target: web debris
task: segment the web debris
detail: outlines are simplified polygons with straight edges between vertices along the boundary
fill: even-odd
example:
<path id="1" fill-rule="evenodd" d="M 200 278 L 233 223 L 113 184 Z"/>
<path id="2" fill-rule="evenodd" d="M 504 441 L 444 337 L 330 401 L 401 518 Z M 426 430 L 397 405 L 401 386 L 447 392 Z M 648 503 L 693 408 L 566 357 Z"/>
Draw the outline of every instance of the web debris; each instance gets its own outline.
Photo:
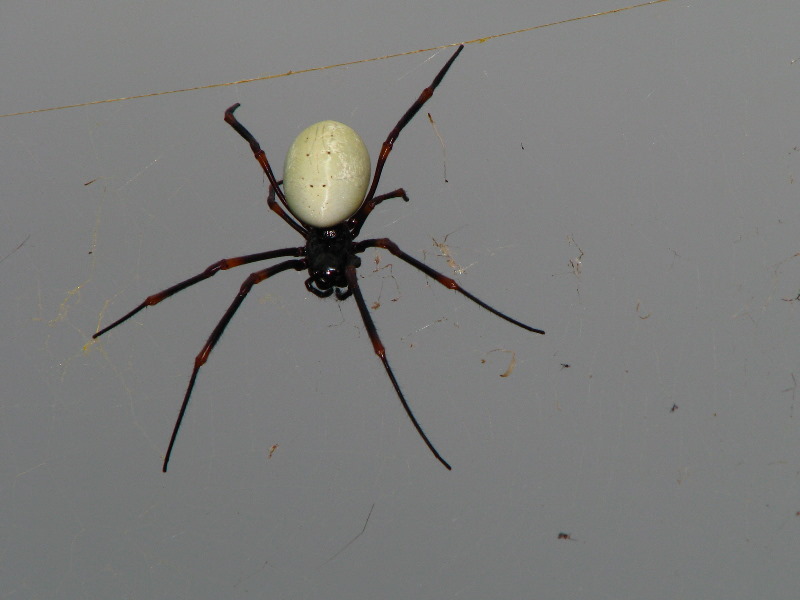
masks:
<path id="1" fill-rule="evenodd" d="M 334 560 L 337 556 L 343 552 L 359 538 L 365 531 L 367 527 L 370 517 L 375 506 L 375 503 L 373 503 L 365 520 L 364 525 L 361 531 L 353 538 L 339 550 L 320 566 L 322 566 Z"/>

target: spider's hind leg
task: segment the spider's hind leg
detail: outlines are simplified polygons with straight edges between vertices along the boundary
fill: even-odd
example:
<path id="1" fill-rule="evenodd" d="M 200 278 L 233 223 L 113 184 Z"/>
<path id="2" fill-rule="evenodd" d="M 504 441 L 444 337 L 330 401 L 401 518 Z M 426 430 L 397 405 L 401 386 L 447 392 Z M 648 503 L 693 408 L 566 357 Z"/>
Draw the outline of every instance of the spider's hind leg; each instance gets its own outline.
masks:
<path id="1" fill-rule="evenodd" d="M 284 194 L 280 187 L 281 182 L 277 181 L 264 151 L 257 140 L 238 120 L 233 114 L 241 105 L 237 103 L 226 109 L 224 119 L 238 134 L 248 142 L 256 160 L 260 165 L 270 183 L 270 188 L 267 200 L 269 207 L 289 225 L 304 237 L 307 237 L 307 231 L 305 227 L 290 217 L 274 199 L 276 192 L 283 205 L 288 207 Z"/>
<path id="2" fill-rule="evenodd" d="M 374 208 L 379 204 L 385 200 L 395 198 L 402 198 L 405 202 L 409 202 L 409 198 L 403 188 L 399 188 L 390 192 L 376 196 L 370 200 L 366 201 L 360 208 L 355 215 L 350 218 L 347 222 L 350 229 L 355 237 Z"/>
<path id="3" fill-rule="evenodd" d="M 464 47 L 462 43 L 457 49 L 435 77 L 430 86 L 426 87 L 397 123 L 383 143 L 375 169 L 372 182 L 366 196 L 366 201 L 353 219 L 354 225 L 352 229 L 353 235 L 357 236 L 367 216 L 374 206 L 374 197 L 386 161 L 393 148 L 394 144 L 401 132 L 422 107 L 430 98 Z"/>

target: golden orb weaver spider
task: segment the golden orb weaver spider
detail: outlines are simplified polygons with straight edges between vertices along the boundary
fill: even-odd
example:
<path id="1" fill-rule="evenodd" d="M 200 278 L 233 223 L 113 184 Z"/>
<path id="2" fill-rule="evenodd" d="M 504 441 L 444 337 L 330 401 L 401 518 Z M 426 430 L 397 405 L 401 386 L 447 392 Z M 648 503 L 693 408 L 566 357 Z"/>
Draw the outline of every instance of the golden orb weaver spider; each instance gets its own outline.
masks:
<path id="1" fill-rule="evenodd" d="M 268 206 L 305 239 L 304 246 L 278 249 L 220 260 L 196 275 L 148 297 L 137 307 L 93 335 L 95 339 L 126 321 L 148 306 L 153 306 L 181 291 L 214 275 L 220 271 L 279 257 L 293 258 L 250 274 L 241 285 L 238 293 L 195 359 L 188 386 L 174 426 L 162 467 L 165 472 L 199 372 L 236 312 L 254 285 L 286 270 L 307 271 L 306 290 L 321 298 L 335 296 L 338 301 L 354 296 L 375 353 L 380 359 L 401 403 L 413 425 L 431 452 L 447 469 L 451 468 L 430 441 L 411 410 L 387 359 L 385 350 L 359 287 L 356 270 L 361 264 L 360 254 L 368 248 L 382 248 L 448 288 L 461 294 L 495 315 L 523 329 L 540 334 L 545 332 L 514 319 L 487 304 L 462 288 L 457 282 L 407 254 L 388 238 L 355 240 L 367 218 L 378 204 L 390 198 L 409 200 L 403 188 L 375 196 L 385 163 L 399 134 L 431 96 L 463 49 L 462 44 L 397 123 L 383 143 L 371 183 L 367 191 L 370 175 L 369 156 L 362 140 L 352 129 L 340 123 L 324 121 L 311 126 L 299 134 L 287 154 L 283 180 L 278 181 L 258 141 L 234 116 L 238 103 L 225 110 L 225 121 L 248 142 L 270 185 L 267 198 Z"/>

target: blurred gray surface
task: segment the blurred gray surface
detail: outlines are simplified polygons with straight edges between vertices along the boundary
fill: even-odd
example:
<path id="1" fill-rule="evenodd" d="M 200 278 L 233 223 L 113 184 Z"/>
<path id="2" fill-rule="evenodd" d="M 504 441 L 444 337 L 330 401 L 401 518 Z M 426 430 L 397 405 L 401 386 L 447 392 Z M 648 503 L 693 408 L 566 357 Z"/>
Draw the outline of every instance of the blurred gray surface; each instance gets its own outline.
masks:
<path id="1" fill-rule="evenodd" d="M 797 3 L 674 2 L 468 45 L 427 107 L 400 136 L 379 189 L 407 188 L 412 202 L 387 201 L 368 220 L 364 237 L 386 236 L 439 270 L 453 272 L 432 241 L 446 242 L 465 288 L 507 313 L 548 331 L 544 338 L 513 328 L 384 253 L 365 252 L 361 282 L 396 374 L 430 439 L 454 467 L 448 474 L 413 431 L 369 343 L 354 302 L 321 301 L 305 292 L 302 273 L 284 273 L 255 288 L 202 371 L 166 476 L 159 469 L 194 358 L 251 267 L 226 272 L 147 311 L 86 348 L 91 335 L 153 293 L 200 271 L 220 258 L 298 244 L 301 239 L 265 207 L 266 184 L 246 144 L 221 120 L 225 107 L 240 101 L 239 119 L 259 138 L 278 171 L 292 138 L 311 122 L 331 118 L 354 126 L 375 156 L 385 135 L 453 51 L 423 54 L 237 86 L 1 119 L 0 290 L 5 358 L 0 365 L 0 598 L 797 598 L 800 524 L 797 317 L 800 290 L 798 85 Z M 125 3 L 42 5 L 12 1 L 2 8 L 0 114 L 231 81 L 463 41 L 623 6 L 623 2 L 453 3 L 291 3 L 267 10 L 263 3 Z M 446 184 L 442 146 L 424 112 L 430 112 L 446 145 Z"/>

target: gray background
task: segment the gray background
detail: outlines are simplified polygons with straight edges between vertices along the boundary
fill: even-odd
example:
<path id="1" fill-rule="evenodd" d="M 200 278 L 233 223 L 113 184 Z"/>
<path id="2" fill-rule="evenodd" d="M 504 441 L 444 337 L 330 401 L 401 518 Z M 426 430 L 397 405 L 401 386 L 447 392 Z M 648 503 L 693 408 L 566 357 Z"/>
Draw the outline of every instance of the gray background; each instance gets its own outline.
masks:
<path id="1" fill-rule="evenodd" d="M 221 120 L 225 107 L 241 101 L 240 118 L 260 139 L 278 169 L 295 134 L 323 117 L 345 121 L 361 133 L 374 156 L 389 129 L 451 54 L 447 50 L 231 87 L 0 119 L 2 182 L 0 265 L 4 358 L 0 363 L 0 598 L 797 598 L 800 531 L 798 308 L 800 253 L 797 2 L 672 2 L 468 45 L 428 106 L 448 148 L 444 183 L 442 148 L 424 112 L 401 134 L 380 188 L 407 187 L 412 203 L 388 202 L 372 215 L 363 235 L 388 236 L 435 268 L 451 271 L 431 241 L 446 239 L 466 289 L 548 333 L 540 338 L 502 322 L 386 254 L 364 254 L 363 287 L 400 382 L 424 428 L 455 469 L 449 474 L 435 461 L 408 422 L 371 348 L 353 302 L 321 301 L 305 292 L 302 274 L 285 273 L 255 289 L 203 370 L 167 475 L 159 468 L 194 357 L 251 268 L 225 273 L 160 305 L 85 349 L 92 333 L 152 294 L 221 258 L 300 243 L 300 237 L 265 208 L 265 182 L 245 143 Z M 624 2 L 399 2 L 179 3 L 151 2 L 3 3 L 0 30 L 1 114 L 229 81 L 458 42 L 623 6 Z M 503 379 L 511 354 L 516 352 L 516 369 Z"/>

